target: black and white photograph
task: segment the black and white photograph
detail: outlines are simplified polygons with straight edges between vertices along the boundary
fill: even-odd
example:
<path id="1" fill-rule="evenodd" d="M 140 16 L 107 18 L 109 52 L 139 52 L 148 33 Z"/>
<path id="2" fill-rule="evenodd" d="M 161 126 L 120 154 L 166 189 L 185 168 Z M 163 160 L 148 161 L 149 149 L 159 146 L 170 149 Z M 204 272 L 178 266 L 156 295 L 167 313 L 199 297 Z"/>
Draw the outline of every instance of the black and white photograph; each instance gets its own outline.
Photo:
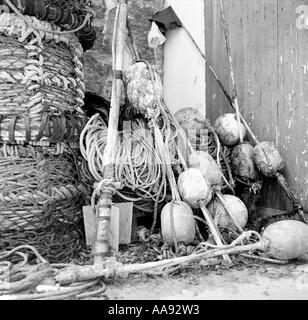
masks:
<path id="1" fill-rule="evenodd" d="M 210 307 L 216 313 L 226 310 L 235 315 L 235 310 L 222 304 L 203 305 L 210 301 L 268 301 L 308 300 L 308 0 L 0 0 L 0 301 L 50 300 L 55 301 L 96 301 L 102 319 L 113 319 L 177 317 L 204 319 Z"/>

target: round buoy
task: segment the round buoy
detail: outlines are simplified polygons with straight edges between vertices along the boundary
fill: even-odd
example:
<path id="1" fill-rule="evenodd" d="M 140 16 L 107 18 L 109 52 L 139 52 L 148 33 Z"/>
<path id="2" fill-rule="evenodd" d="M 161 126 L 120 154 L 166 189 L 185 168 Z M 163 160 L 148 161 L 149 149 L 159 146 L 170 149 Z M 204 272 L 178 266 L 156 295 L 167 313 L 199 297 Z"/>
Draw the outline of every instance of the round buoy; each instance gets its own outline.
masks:
<path id="1" fill-rule="evenodd" d="M 232 113 L 228 113 L 223 115 L 216 119 L 214 126 L 214 128 L 222 144 L 227 146 L 231 146 L 235 145 L 239 142 L 240 138 L 237 119 L 236 118 L 236 114 Z M 241 123 L 240 124 L 240 129 L 242 133 L 242 134 L 243 139 L 246 135 L 246 130 L 245 126 Z"/>
<path id="2" fill-rule="evenodd" d="M 198 169 L 200 171 L 207 182 L 209 186 L 214 186 L 222 185 L 223 181 L 222 175 L 220 170 L 214 159 L 213 159 L 209 153 L 202 151 L 197 151 L 190 154 L 188 162 L 189 167 Z"/>
<path id="3" fill-rule="evenodd" d="M 227 206 L 231 216 L 240 227 L 243 228 L 246 226 L 248 219 L 248 211 L 244 203 L 238 198 L 232 195 L 225 194 L 223 196 L 225 200 L 226 206 Z M 233 223 L 226 212 L 226 211 L 219 199 L 216 198 L 210 202 L 208 206 L 208 209 L 215 220 L 217 219 L 218 226 L 226 228 L 234 229 Z"/>
<path id="4" fill-rule="evenodd" d="M 161 213 L 161 230 L 164 243 L 173 247 L 174 243 L 171 225 L 171 214 L 173 210 L 174 228 L 177 242 L 182 242 L 185 244 L 189 244 L 194 240 L 196 232 L 195 227 L 195 221 L 193 215 L 193 211 L 187 203 L 180 201 L 174 201 L 165 205 Z"/>
<path id="5" fill-rule="evenodd" d="M 190 107 L 186 107 L 179 110 L 175 113 L 175 117 L 178 122 L 183 129 L 187 132 L 191 131 L 192 130 L 196 130 L 198 131 L 206 128 L 204 121 L 206 120 L 204 118 L 198 110 Z"/>
<path id="6" fill-rule="evenodd" d="M 231 157 L 232 165 L 233 170 L 236 176 L 247 179 L 256 179 L 258 175 L 258 171 L 255 165 L 253 157 L 254 157 L 254 147 L 249 143 L 247 142 L 234 146 Z"/>
<path id="7" fill-rule="evenodd" d="M 199 208 L 201 200 L 204 205 L 207 205 L 211 199 L 213 194 L 211 189 L 206 182 L 206 181 L 201 172 L 197 169 L 193 168 L 189 168 L 180 174 L 178 181 L 178 186 L 179 192 L 183 200 L 187 203 L 193 208 Z"/>
<path id="8" fill-rule="evenodd" d="M 308 225 L 300 221 L 294 220 L 283 220 L 271 224 L 265 228 L 261 235 L 265 239 L 269 241 L 269 246 L 270 250 L 268 253 L 268 255 L 274 258 L 284 260 L 289 260 L 298 258 L 308 252 Z"/>
<path id="9" fill-rule="evenodd" d="M 275 146 L 273 142 L 264 141 L 255 146 L 254 151 L 254 161 L 257 167 L 261 172 L 264 175 L 268 177 L 275 177 L 276 173 L 281 172 L 284 168 L 285 164 L 278 150 Z"/>

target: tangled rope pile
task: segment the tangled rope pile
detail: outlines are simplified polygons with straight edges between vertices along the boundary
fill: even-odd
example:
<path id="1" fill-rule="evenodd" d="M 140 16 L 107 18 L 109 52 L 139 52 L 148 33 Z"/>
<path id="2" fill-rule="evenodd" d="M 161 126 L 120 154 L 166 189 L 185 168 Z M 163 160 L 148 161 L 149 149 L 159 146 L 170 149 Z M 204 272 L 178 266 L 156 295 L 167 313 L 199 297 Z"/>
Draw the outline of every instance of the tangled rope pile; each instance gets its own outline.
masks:
<path id="1" fill-rule="evenodd" d="M 118 133 L 117 145 L 115 147 L 116 152 L 115 169 L 115 181 L 121 181 L 124 189 L 115 191 L 114 201 L 118 202 L 125 201 L 134 201 L 134 208 L 143 212 L 154 214 L 154 226 L 157 220 L 157 213 L 167 201 L 173 197 L 172 190 L 177 189 L 168 172 L 168 166 L 176 174 L 180 174 L 185 166 L 190 142 L 190 148 L 206 151 L 217 160 L 224 176 L 228 177 L 225 182 L 224 188 L 229 187 L 232 191 L 233 179 L 230 166 L 230 158 L 231 152 L 228 148 L 221 146 L 213 128 L 206 136 L 197 136 L 197 140 L 189 142 L 185 133 L 174 117 L 168 110 L 161 97 L 162 93 L 161 83 L 153 67 L 146 62 L 139 62 L 124 71 L 124 76 L 129 102 L 126 108 L 121 112 L 126 114 L 123 118 L 130 121 L 123 122 L 124 130 Z M 91 174 L 96 182 L 103 181 L 105 169 L 103 163 L 103 158 L 106 145 L 108 128 L 102 119 L 96 114 L 89 120 L 80 137 L 80 149 L 83 156 L 87 161 Z M 160 139 L 155 127 L 160 131 Z M 140 114 L 145 117 L 140 119 Z M 169 159 L 165 159 L 167 153 Z"/>
<path id="2" fill-rule="evenodd" d="M 153 213 L 153 204 L 159 205 L 163 203 L 169 191 L 165 175 L 164 160 L 156 149 L 152 131 L 142 119 L 136 119 L 131 122 L 131 127 L 126 131 L 119 132 L 116 149 L 115 177 L 117 181 L 121 181 L 125 187 L 124 190 L 116 190 L 117 199 L 124 201 L 133 201 L 136 208 L 142 211 Z M 80 149 L 83 156 L 86 160 L 93 178 L 98 182 L 103 180 L 104 172 L 103 159 L 103 155 L 106 144 L 107 134 L 107 127 L 97 113 L 89 121 L 81 134 L 80 143 Z M 172 166 L 181 173 L 181 164 L 178 156 L 181 147 L 176 139 L 178 132 L 177 127 L 172 127 L 172 135 L 168 131 L 168 127 L 163 124 L 162 131 L 164 136 L 167 140 L 171 157 Z M 217 150 L 218 148 L 212 135 L 210 134 L 206 142 L 196 144 L 198 149 L 209 152 L 216 160 Z M 222 146 L 219 160 L 220 160 L 223 173 L 228 175 L 230 163 L 230 150 Z"/>
<path id="3" fill-rule="evenodd" d="M 101 298 L 106 289 L 106 285 L 101 279 L 97 278 L 91 281 L 83 282 L 78 282 L 65 286 L 58 286 L 53 278 L 60 269 L 68 267 L 66 264 L 51 264 L 45 260 L 35 248 L 29 245 L 21 245 L 9 251 L 4 251 L 0 252 L 0 300 L 58 300 L 75 299 L 82 300 L 98 296 Z M 29 264 L 29 254 L 36 256 L 36 264 Z M 19 260 L 12 264 L 12 259 Z"/>
<path id="4" fill-rule="evenodd" d="M 83 222 L 71 224 L 65 224 L 58 221 L 54 221 L 51 223 L 47 223 L 45 227 L 37 230 L 13 231 L 1 233 L 0 242 L 0 249 L 6 251 L 10 251 L 21 245 L 29 245 L 34 247 L 51 263 L 69 263 L 74 261 L 78 261 L 78 263 L 88 262 L 90 259 L 90 253 L 86 245 L 84 231 Z M 29 263 L 35 262 L 36 257 L 33 253 L 28 256 Z M 11 262 L 15 263 L 17 258 L 12 257 Z"/>
<path id="5" fill-rule="evenodd" d="M 161 165 L 163 161 L 154 147 L 151 131 L 145 127 L 145 122 L 139 119 L 132 122 L 132 132 L 119 132 L 118 143 L 115 147 L 116 151 L 115 172 L 116 180 L 121 182 L 128 188 L 134 191 L 138 195 L 134 199 L 128 198 L 117 189 L 117 192 L 123 199 L 137 201 L 144 199 L 154 199 L 159 198 L 159 202 L 164 199 L 166 192 L 166 182 L 162 174 L 163 169 Z M 104 176 L 103 153 L 106 145 L 107 133 L 107 128 L 97 114 L 90 119 L 83 131 L 80 138 L 81 143 L 80 148 L 82 154 L 88 163 L 89 169 L 96 181 L 102 181 Z"/>
<path id="6" fill-rule="evenodd" d="M 33 17 L 28 17 L 34 26 L 43 26 L 48 32 L 39 32 L 27 25 L 24 20 L 14 14 L 2 13 L 0 17 L 0 102 L 1 128 L 0 135 L 2 139 L 13 144 L 17 143 L 47 141 L 52 143 L 63 142 L 76 142 L 84 124 L 82 107 L 85 89 L 83 67 L 80 59 L 83 51 L 77 37 L 73 34 L 65 35 L 58 35 L 51 33 L 52 29 L 50 24 L 39 20 Z"/>
<path id="7" fill-rule="evenodd" d="M 113 260 L 107 261 L 104 265 L 82 266 L 62 264 L 50 264 L 31 246 L 20 246 L 10 251 L 0 252 L 0 299 L 20 300 L 51 299 L 82 299 L 95 296 L 100 297 L 104 293 L 106 286 L 102 281 L 109 278 L 129 273 L 140 273 L 144 272 L 153 275 L 161 275 L 165 273 L 171 273 L 175 270 L 185 267 L 190 263 L 204 259 L 208 259 L 221 256 L 224 254 L 241 254 L 247 252 L 258 250 L 265 251 L 269 250 L 269 242 L 261 237 L 257 232 L 251 231 L 246 231 L 230 244 L 222 247 L 218 247 L 208 243 L 203 243 L 196 248 L 195 252 L 188 256 L 159 261 L 137 264 L 130 264 L 124 265 Z M 28 255 L 29 249 L 36 258 L 36 264 L 29 264 Z M 13 256 L 18 256 L 18 261 L 13 264 L 11 261 Z M 279 259 L 270 261 L 275 262 L 280 263 Z"/>
<path id="8" fill-rule="evenodd" d="M 85 9 L 91 1 L 87 0 L 49 0 L 45 0 L 43 1 L 47 4 L 51 4 L 56 5 L 64 9 L 69 8 L 74 12 L 76 12 L 80 13 L 83 11 L 85 11 Z"/>

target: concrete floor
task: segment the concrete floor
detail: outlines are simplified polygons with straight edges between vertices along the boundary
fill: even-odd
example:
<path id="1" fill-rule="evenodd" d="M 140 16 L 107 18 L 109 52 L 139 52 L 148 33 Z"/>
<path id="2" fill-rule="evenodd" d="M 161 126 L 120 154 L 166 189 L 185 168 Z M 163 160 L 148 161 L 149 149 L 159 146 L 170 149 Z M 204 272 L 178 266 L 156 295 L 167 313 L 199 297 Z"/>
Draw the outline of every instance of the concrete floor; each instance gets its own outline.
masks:
<path id="1" fill-rule="evenodd" d="M 296 300 L 304 300 L 308 299 L 308 264 L 292 264 L 285 266 L 280 266 L 268 264 L 254 264 L 234 267 L 230 269 L 217 267 L 205 268 L 200 268 L 196 270 L 185 271 L 176 276 L 165 278 L 151 278 L 137 275 L 126 279 L 120 279 L 108 284 L 108 288 L 106 294 L 109 299 L 130 300 L 158 300 L 162 299 L 171 300 L 222 300 L 267 300 L 276 299 L 283 300 L 287 299 Z"/>

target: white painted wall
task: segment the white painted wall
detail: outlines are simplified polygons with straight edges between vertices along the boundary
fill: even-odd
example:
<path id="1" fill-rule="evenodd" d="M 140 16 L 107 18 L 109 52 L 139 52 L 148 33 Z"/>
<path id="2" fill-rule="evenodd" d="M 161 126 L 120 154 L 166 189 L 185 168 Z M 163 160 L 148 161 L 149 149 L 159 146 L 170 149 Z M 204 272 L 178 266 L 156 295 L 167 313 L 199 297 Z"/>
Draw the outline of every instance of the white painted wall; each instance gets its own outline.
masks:
<path id="1" fill-rule="evenodd" d="M 181 27 L 174 30 L 168 31 L 165 44 L 164 61 L 164 98 L 169 109 L 174 113 L 178 110 L 184 107 L 192 107 L 196 108 L 204 115 L 206 115 L 206 102 L 205 71 L 205 65 L 204 61 L 187 34 Z M 203 0 L 165 0 L 165 7 L 171 5 L 178 16 L 194 38 L 203 53 L 205 46 L 204 31 L 204 4 Z"/>

